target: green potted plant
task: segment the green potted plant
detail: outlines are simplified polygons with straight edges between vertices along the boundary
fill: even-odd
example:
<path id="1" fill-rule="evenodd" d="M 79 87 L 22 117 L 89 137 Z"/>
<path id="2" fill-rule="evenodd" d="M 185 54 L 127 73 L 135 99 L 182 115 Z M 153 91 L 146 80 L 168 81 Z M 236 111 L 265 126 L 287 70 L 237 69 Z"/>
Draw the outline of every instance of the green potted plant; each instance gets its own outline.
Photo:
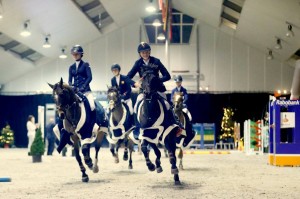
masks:
<path id="1" fill-rule="evenodd" d="M 42 136 L 41 128 L 38 128 L 36 132 L 36 134 L 33 142 L 30 149 L 30 153 L 32 157 L 33 163 L 38 162 L 42 162 L 42 155 L 43 155 L 45 151 L 45 147 Z"/>

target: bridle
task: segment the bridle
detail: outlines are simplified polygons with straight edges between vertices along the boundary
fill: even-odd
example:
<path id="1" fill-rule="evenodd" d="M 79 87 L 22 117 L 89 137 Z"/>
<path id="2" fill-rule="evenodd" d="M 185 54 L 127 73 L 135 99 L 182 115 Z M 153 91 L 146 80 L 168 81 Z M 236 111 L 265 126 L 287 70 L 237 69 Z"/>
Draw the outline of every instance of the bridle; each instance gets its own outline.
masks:
<path id="1" fill-rule="evenodd" d="M 60 119 L 66 119 L 75 129 L 76 125 L 73 121 L 75 121 L 76 116 L 77 112 L 76 111 L 77 99 L 75 96 L 75 100 L 71 103 L 66 103 L 64 106 L 63 104 L 58 101 L 60 101 L 59 98 L 63 98 L 65 96 L 64 91 L 67 91 L 69 94 L 69 91 L 65 88 L 58 87 L 62 90 L 59 93 L 55 90 L 57 90 L 57 87 L 54 91 L 55 94 L 54 95 L 55 97 L 54 98 L 56 103 L 56 107 L 59 114 L 60 115 L 58 116 L 62 118 Z M 67 112 L 74 113 L 70 115 L 73 117 L 69 118 L 67 117 Z M 63 117 L 61 117 L 60 112 L 61 113 L 63 113 Z M 71 98 L 67 100 L 70 101 L 71 99 Z"/>
<path id="2" fill-rule="evenodd" d="M 155 85 L 152 85 L 158 82 L 153 82 L 158 80 L 152 79 L 156 77 L 155 76 L 151 70 L 150 71 L 146 71 L 143 73 L 142 80 L 142 88 L 144 95 L 144 99 L 150 101 L 152 100 L 152 98 L 156 93 L 157 95 L 157 88 L 154 87 L 154 90 L 153 87 Z"/>
<path id="3" fill-rule="evenodd" d="M 110 109 L 111 110 L 113 110 L 117 105 L 121 103 L 120 96 L 120 94 L 117 88 L 110 88 L 108 91 L 107 97 L 109 101 Z M 112 108 L 111 106 L 112 104 Z"/>

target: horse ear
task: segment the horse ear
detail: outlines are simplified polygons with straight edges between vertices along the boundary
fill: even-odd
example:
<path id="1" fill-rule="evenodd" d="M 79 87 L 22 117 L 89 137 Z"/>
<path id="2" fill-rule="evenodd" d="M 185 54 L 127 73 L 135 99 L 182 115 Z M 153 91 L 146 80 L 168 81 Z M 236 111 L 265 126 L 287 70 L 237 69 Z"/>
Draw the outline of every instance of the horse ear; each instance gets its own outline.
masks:
<path id="1" fill-rule="evenodd" d="M 53 90 L 54 86 L 55 85 L 50 84 L 49 82 L 48 84 Z"/>
<path id="2" fill-rule="evenodd" d="M 63 87 L 63 78 L 61 77 L 60 83 L 60 87 Z"/>

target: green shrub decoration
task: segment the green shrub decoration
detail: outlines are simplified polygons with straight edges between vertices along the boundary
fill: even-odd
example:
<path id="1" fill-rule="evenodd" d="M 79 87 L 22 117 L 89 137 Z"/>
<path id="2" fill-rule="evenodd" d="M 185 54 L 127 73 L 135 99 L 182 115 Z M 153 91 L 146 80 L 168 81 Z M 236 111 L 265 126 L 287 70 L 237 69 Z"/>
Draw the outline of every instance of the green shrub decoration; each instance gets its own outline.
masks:
<path id="1" fill-rule="evenodd" d="M 33 142 L 30 149 L 30 153 L 32 156 L 39 155 L 43 155 L 45 151 L 45 147 L 42 136 L 41 128 L 38 128 L 36 132 L 36 134 Z"/>

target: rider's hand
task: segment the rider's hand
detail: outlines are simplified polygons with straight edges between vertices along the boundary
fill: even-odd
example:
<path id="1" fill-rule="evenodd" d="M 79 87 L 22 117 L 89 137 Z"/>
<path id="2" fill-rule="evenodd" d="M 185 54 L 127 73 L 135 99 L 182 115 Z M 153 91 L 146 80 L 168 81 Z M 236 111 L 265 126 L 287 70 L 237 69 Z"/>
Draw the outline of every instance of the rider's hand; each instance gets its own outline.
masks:
<path id="1" fill-rule="evenodd" d="M 138 81 L 134 83 L 134 87 L 136 88 L 140 88 L 141 86 L 139 82 L 140 81 Z"/>

